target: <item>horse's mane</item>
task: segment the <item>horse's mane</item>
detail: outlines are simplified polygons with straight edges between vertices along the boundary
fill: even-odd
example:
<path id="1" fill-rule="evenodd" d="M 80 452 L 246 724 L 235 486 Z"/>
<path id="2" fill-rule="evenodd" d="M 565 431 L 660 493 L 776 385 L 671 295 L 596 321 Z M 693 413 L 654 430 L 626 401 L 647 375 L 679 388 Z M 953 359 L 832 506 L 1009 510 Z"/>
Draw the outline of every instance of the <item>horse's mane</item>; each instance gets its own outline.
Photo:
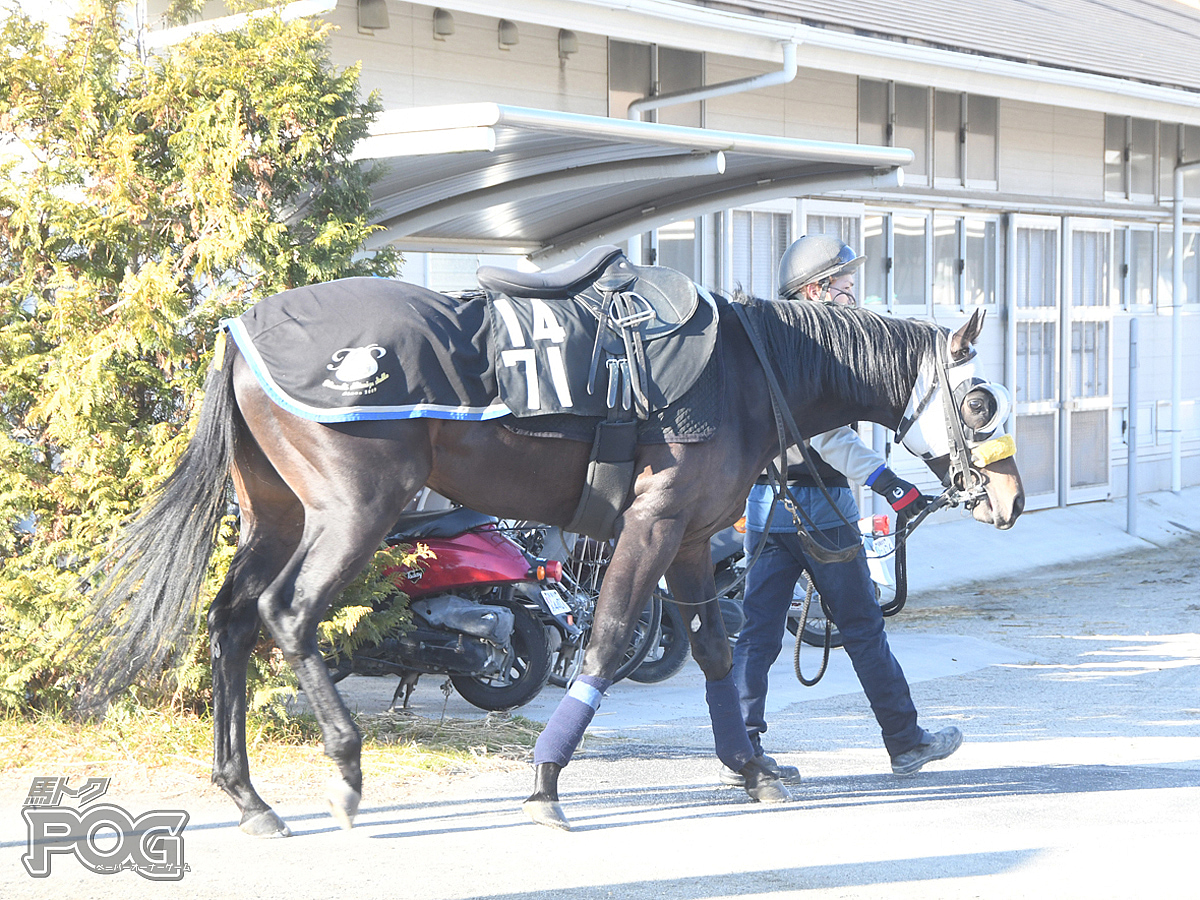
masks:
<path id="1" fill-rule="evenodd" d="M 735 292 L 731 301 L 742 304 L 763 339 L 780 381 L 789 392 L 800 388 L 817 393 L 831 393 L 867 407 L 883 402 L 895 408 L 904 408 L 923 357 L 935 349 L 937 326 L 915 320 L 885 317 L 871 311 L 805 301 L 770 301 Z"/>

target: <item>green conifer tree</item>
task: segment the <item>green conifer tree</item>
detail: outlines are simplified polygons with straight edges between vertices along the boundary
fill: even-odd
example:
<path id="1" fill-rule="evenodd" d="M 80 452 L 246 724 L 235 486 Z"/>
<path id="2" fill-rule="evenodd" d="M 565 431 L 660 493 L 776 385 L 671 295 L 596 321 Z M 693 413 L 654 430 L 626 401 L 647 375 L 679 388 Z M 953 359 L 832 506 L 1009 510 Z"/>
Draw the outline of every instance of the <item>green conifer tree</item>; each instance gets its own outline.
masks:
<path id="1" fill-rule="evenodd" d="M 219 322 L 262 297 L 298 285 L 355 275 L 395 276 L 401 259 L 392 248 L 365 254 L 371 176 L 349 157 L 379 107 L 377 98 L 358 99 L 358 68 L 337 71 L 328 61 L 326 24 L 266 16 L 235 32 L 202 34 L 154 55 L 141 55 L 123 0 L 82 0 L 64 40 L 48 36 L 44 27 L 14 9 L 0 26 L 0 520 L 0 708 L 25 709 L 63 702 L 88 661 L 53 659 L 48 650 L 74 626 L 87 602 L 73 590 L 115 531 L 169 471 L 188 439 Z M 234 533 L 231 523 L 210 577 L 217 579 L 228 562 Z"/>

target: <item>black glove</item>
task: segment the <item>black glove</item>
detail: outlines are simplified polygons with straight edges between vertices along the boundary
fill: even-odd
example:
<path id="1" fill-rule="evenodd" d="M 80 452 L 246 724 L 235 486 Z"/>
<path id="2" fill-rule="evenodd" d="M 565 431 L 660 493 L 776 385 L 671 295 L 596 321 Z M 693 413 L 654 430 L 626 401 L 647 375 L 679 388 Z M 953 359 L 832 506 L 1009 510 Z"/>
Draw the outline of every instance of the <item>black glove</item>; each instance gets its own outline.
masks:
<path id="1" fill-rule="evenodd" d="M 929 505 L 932 499 L 922 493 L 912 484 L 900 478 L 891 469 L 885 468 L 874 479 L 870 486 L 872 490 L 884 497 L 896 512 L 904 512 L 911 516 L 918 514 Z"/>

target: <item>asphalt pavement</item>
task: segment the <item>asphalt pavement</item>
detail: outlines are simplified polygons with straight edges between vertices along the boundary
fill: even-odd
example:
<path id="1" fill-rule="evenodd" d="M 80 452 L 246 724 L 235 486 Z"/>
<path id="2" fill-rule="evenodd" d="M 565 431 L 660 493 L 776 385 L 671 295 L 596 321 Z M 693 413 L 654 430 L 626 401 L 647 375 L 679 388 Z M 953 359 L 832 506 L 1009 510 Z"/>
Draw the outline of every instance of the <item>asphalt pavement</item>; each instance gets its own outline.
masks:
<path id="1" fill-rule="evenodd" d="M 255 841 L 237 831 L 234 806 L 218 795 L 188 802 L 187 871 L 179 882 L 154 883 L 130 871 L 94 875 L 69 855 L 54 857 L 48 877 L 32 878 L 22 865 L 29 830 L 17 803 L 0 815 L 0 897 L 368 897 L 587 900 L 615 897 L 696 900 L 730 897 L 1111 898 L 1195 896 L 1194 856 L 1200 833 L 1200 640 L 1196 625 L 1200 523 L 1193 514 L 1200 488 L 1142 497 L 1136 537 L 1126 533 L 1124 500 L 1028 513 L 1009 533 L 954 517 L 924 526 L 909 548 L 910 607 L 888 627 L 892 648 L 906 671 L 925 727 L 959 724 L 967 738 L 958 753 L 910 778 L 895 778 L 847 658 L 836 652 L 820 686 L 805 689 L 793 678 L 791 638 L 772 673 L 767 749 L 803 771 L 790 803 L 765 807 L 718 783 L 700 673 L 694 663 L 661 685 L 621 682 L 611 688 L 576 758 L 561 776 L 563 806 L 574 830 L 562 833 L 528 823 L 519 809 L 533 782 L 525 767 L 416 783 L 400 802 L 373 803 L 371 770 L 355 830 L 342 833 L 317 802 L 291 801 L 271 784 L 260 786 L 296 834 L 286 841 Z M 414 711 L 431 717 L 483 715 L 426 677 L 413 695 Z M 393 695 L 391 679 L 351 679 L 350 704 L 365 712 L 383 711 Z M 137 785 L 113 785 L 108 797 L 131 811 L 172 808 L 171 799 L 140 793 Z M 549 687 L 520 714 L 544 721 L 562 694 Z M 803 665 L 814 668 L 819 656 L 807 647 Z"/>

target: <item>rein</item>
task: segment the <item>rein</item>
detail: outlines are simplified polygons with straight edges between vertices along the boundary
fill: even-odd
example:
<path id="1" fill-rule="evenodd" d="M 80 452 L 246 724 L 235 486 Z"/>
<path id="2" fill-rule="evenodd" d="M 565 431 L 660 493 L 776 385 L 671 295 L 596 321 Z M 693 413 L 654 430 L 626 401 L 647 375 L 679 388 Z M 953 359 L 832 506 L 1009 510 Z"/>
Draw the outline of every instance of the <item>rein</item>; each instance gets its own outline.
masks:
<path id="1" fill-rule="evenodd" d="M 820 476 L 811 455 L 783 397 L 783 393 L 761 340 L 740 303 L 731 303 L 757 356 L 765 374 L 779 441 L 779 467 L 773 462 L 767 467 L 774 497 L 767 524 L 768 530 L 777 504 L 782 503 L 791 514 L 797 530 L 797 535 L 806 552 L 821 563 L 841 563 L 851 561 L 859 551 L 858 544 L 841 549 L 821 546 L 809 530 L 819 531 L 804 509 L 796 505 L 786 490 L 786 455 L 788 447 L 795 443 L 816 484 L 826 501 L 848 527 L 856 527 L 842 515 Z"/>

